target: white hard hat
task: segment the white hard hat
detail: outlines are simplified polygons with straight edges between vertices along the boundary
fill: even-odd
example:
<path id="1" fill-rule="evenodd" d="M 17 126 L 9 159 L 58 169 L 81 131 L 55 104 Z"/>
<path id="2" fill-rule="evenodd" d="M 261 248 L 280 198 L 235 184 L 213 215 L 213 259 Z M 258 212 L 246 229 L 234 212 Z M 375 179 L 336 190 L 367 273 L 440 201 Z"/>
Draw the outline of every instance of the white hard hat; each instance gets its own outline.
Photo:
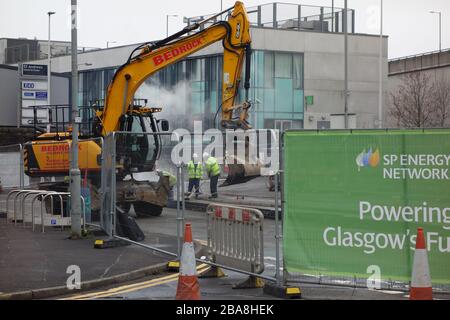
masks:
<path id="1" fill-rule="evenodd" d="M 193 159 L 194 160 L 198 160 L 198 156 L 197 153 L 193 153 L 192 157 Z"/>
<path id="2" fill-rule="evenodd" d="M 209 158 L 209 153 L 205 152 L 203 154 L 203 158 L 205 159 Z"/>

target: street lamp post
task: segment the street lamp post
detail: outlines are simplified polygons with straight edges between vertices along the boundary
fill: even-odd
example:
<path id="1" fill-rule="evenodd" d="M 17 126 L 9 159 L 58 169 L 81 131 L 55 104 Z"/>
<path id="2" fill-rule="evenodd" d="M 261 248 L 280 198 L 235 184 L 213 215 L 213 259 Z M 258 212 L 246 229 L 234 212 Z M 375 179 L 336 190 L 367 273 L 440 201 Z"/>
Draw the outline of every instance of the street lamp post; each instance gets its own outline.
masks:
<path id="1" fill-rule="evenodd" d="M 48 14 L 48 50 L 47 79 L 47 100 L 49 105 L 51 105 L 51 16 L 56 13 L 54 12 L 50 11 L 46 14 Z M 50 132 L 51 126 L 50 122 L 47 126 L 47 132 Z"/>
<path id="2" fill-rule="evenodd" d="M 80 118 L 78 112 L 78 64 L 77 55 L 78 51 L 77 46 L 77 0 L 71 0 L 71 49 L 72 71 L 71 97 L 72 127 L 72 137 L 71 156 L 72 154 L 70 173 L 70 183 L 71 205 L 70 211 L 71 219 L 71 228 L 72 238 L 76 239 L 81 237 L 81 175 L 78 163 L 78 138 Z"/>
<path id="3" fill-rule="evenodd" d="M 349 129 L 348 108 L 348 98 L 349 94 L 348 87 L 348 19 L 348 11 L 347 0 L 345 0 L 344 5 L 344 10 L 343 21 L 344 27 L 343 25 L 344 33 L 344 69 L 345 67 L 344 76 L 344 88 L 344 123 L 345 129 Z"/>
<path id="4" fill-rule="evenodd" d="M 438 14 L 439 16 L 439 51 L 442 51 L 442 15 L 441 11 L 430 11 L 431 14 Z"/>
<path id="5" fill-rule="evenodd" d="M 169 35 L 169 17 L 178 17 L 178 15 L 166 15 L 166 37 L 170 36 Z"/>
<path id="6" fill-rule="evenodd" d="M 381 129 L 383 126 L 382 107 L 383 109 L 383 82 L 382 84 L 383 78 L 383 66 L 382 62 L 383 54 L 383 0 L 379 0 L 381 1 L 380 16 L 380 34 L 379 55 L 379 91 L 378 112 L 378 127 Z"/>
<path id="7" fill-rule="evenodd" d="M 112 43 L 110 44 L 114 43 L 118 43 L 115 41 L 107 41 L 107 48 L 109 48 L 109 44 Z"/>

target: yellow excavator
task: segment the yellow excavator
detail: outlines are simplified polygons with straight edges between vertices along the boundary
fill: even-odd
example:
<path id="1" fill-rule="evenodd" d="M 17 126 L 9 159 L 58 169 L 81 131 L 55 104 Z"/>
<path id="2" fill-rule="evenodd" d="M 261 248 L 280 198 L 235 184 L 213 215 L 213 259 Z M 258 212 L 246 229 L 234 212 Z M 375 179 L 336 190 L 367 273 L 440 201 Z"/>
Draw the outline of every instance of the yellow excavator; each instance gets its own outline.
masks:
<path id="1" fill-rule="evenodd" d="M 160 70 L 214 43 L 221 41 L 224 49 L 223 58 L 223 76 L 221 114 L 221 128 L 236 128 L 249 129 L 248 112 L 251 105 L 248 99 L 251 51 L 250 23 L 243 3 L 238 1 L 234 6 L 207 19 L 189 26 L 165 39 L 140 45 L 132 51 L 127 61 L 115 73 L 108 87 L 104 106 L 96 106 L 89 136 L 80 136 L 79 151 L 79 169 L 91 182 L 91 205 L 94 212 L 99 209 L 99 197 L 95 194 L 100 184 L 101 156 L 102 146 L 96 138 L 106 137 L 112 131 L 122 131 L 135 133 L 117 139 L 116 167 L 118 180 L 116 185 L 118 205 L 127 212 L 132 203 L 137 215 L 160 215 L 163 207 L 167 205 L 168 195 L 170 188 L 170 177 L 160 172 L 158 182 L 136 181 L 132 173 L 154 171 L 156 161 L 161 153 L 161 140 L 159 135 L 138 135 L 143 132 L 168 131 L 168 121 L 158 120 L 155 114 L 162 109 L 148 107 L 134 99 L 135 92 L 146 79 Z M 69 169 L 70 130 L 66 127 L 61 131 L 42 133 L 25 147 L 25 173 L 32 177 L 57 176 L 68 176 Z M 245 100 L 242 104 L 234 105 L 240 83 L 244 60 L 246 69 L 244 82 Z M 67 184 L 51 182 L 42 185 L 45 189 L 67 190 Z M 227 21 L 214 22 L 219 16 L 229 12 Z M 245 175 L 239 165 L 236 171 L 238 175 Z M 236 177 L 232 177 L 230 181 L 236 181 Z M 131 174 L 131 179 L 124 179 Z"/>

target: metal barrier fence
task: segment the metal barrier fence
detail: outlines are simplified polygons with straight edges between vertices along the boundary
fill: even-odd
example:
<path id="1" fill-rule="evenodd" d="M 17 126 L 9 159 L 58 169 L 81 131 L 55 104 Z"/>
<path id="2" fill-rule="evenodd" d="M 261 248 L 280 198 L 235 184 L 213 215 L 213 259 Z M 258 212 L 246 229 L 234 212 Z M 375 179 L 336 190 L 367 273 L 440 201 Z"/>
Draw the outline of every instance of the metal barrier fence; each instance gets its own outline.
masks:
<path id="1" fill-rule="evenodd" d="M 222 264 L 232 266 L 236 268 L 258 274 L 264 272 L 264 253 L 263 226 L 264 216 L 259 210 L 228 205 L 214 204 L 210 204 L 207 209 L 208 254 L 211 261 Z"/>
<path id="2" fill-rule="evenodd" d="M 24 153 L 24 163 L 22 171 L 26 170 L 28 174 L 37 176 L 36 183 L 32 183 L 35 189 L 38 182 L 46 184 L 39 189 L 56 187 L 55 191 L 70 191 L 70 185 L 63 186 L 58 184 L 63 182 L 70 177 L 71 149 L 71 140 L 51 141 L 53 140 L 39 140 L 41 141 L 28 142 L 23 145 Z M 87 207 L 90 210 L 86 212 L 89 222 L 91 218 L 90 211 L 99 211 L 100 205 L 101 162 L 101 150 L 103 143 L 103 137 L 97 138 L 79 139 L 79 151 L 78 160 L 82 175 L 82 181 L 81 192 L 86 201 Z"/>
<path id="3" fill-rule="evenodd" d="M 46 225 L 54 227 L 59 226 L 63 227 L 71 225 L 70 208 L 70 193 L 66 192 L 59 192 L 42 190 L 20 189 L 9 191 L 6 201 L 6 206 L 5 210 L 7 217 L 7 223 L 12 222 L 16 225 L 20 222 L 24 228 L 27 223 L 31 223 L 33 232 L 37 224 L 41 226 L 41 232 L 44 233 Z M 82 217 L 83 229 L 86 230 L 86 221 L 85 198 L 81 196 L 83 214 Z M 42 203 L 38 206 L 40 210 L 38 215 L 35 214 L 35 203 L 37 199 Z M 55 205 L 55 196 L 57 198 L 56 203 L 58 206 Z"/>
<path id="4" fill-rule="evenodd" d="M 430 268 L 434 292 L 450 293 L 450 281 L 448 247 L 445 254 L 445 239 L 450 239 L 445 211 L 450 204 L 450 199 L 445 191 L 450 185 L 444 174 L 448 164 L 433 162 L 417 164 L 414 157 L 424 155 L 428 158 L 448 154 L 450 129 L 427 130 L 392 130 L 288 131 L 283 134 L 282 140 L 283 150 L 281 154 L 281 186 L 283 221 L 283 282 L 288 283 L 311 283 L 366 288 L 370 285 L 379 289 L 405 291 L 409 290 L 413 262 L 416 228 L 422 226 L 431 238 L 427 239 Z M 437 173 L 444 171 L 443 179 L 416 179 L 411 175 L 395 178 L 389 176 L 399 170 L 415 170 L 415 175 L 420 174 L 418 169 Z M 406 211 L 421 208 L 416 218 L 410 218 L 399 213 L 404 207 Z M 402 155 L 407 159 L 412 159 L 413 163 L 399 162 Z M 433 213 L 427 214 L 429 205 Z M 437 241 L 443 241 L 439 247 Z"/>
<path id="5" fill-rule="evenodd" d="M 54 141 L 42 140 L 14 146 L 19 149 L 21 157 L 19 161 L 16 161 L 14 171 L 19 171 L 14 173 L 28 184 L 29 178 L 25 174 L 25 170 L 28 174 L 37 176 L 36 181 L 30 189 L 14 189 L 8 193 L 5 205 L 6 209 L 7 223 L 13 221 L 15 225 L 19 223 L 24 226 L 31 224 L 34 232 L 36 226 L 40 225 L 40 229 L 43 233 L 47 226 L 71 226 L 70 207 L 70 184 L 66 185 L 71 159 L 71 140 Z M 91 223 L 91 210 L 96 211 L 99 204 L 97 183 L 100 179 L 100 154 L 101 146 L 103 142 L 103 138 L 79 139 L 79 164 L 82 170 L 84 180 L 81 187 L 82 217 L 83 230 L 89 225 L 99 227 Z M 40 200 L 40 205 L 35 202 Z M 0 173 L 4 170 L 3 165 Z M 41 156 L 36 156 L 37 152 Z"/>
<path id="6" fill-rule="evenodd" d="M 102 158 L 101 217 L 101 226 L 111 239 L 118 239 L 180 259 L 185 217 L 186 165 L 194 152 L 201 157 L 205 148 L 205 137 L 197 139 L 197 134 L 190 134 L 185 129 L 185 133 L 169 132 L 147 133 L 113 132 L 105 137 Z M 137 241 L 131 240 L 119 234 L 121 223 L 118 217 L 118 213 L 129 212 L 131 216 L 136 216 L 136 223 L 146 235 L 158 234 L 158 229 L 152 229 L 152 216 L 159 215 L 155 207 L 149 206 L 147 217 L 141 215 L 135 200 L 130 200 L 137 196 L 136 189 L 126 189 L 130 192 L 124 192 L 122 181 L 133 179 L 136 184 L 141 182 L 155 186 L 164 174 L 164 171 L 176 179 L 176 183 L 171 186 L 176 208 L 176 217 L 174 221 L 174 231 L 177 242 L 177 252 L 169 252 L 161 248 L 162 243 L 151 245 Z M 215 260 L 198 259 L 197 261 L 270 281 L 276 281 L 275 278 L 264 273 L 264 256 L 262 235 L 263 229 L 263 217 L 261 213 L 252 209 L 244 209 L 243 219 L 248 221 L 236 221 L 227 227 L 224 219 L 220 230 L 220 219 L 207 222 L 215 225 L 218 232 L 232 231 L 235 236 L 235 245 L 240 245 L 236 242 L 240 235 L 245 242 L 240 247 L 227 247 L 232 250 L 242 250 L 237 252 L 231 251 L 219 256 L 219 252 L 214 252 Z M 266 151 L 273 146 L 265 140 L 272 138 L 273 132 L 264 129 L 254 141 L 250 136 L 250 143 L 256 146 L 256 141 L 266 141 L 261 148 L 253 152 L 251 156 L 270 158 L 264 151 L 275 157 L 277 165 L 274 172 L 278 171 L 278 147 L 273 151 Z M 145 167 L 149 159 L 146 154 L 149 149 L 151 155 L 157 154 L 156 158 L 152 158 L 154 166 L 149 166 L 151 172 L 146 172 Z M 216 157 L 221 159 L 229 154 L 223 150 L 210 149 L 205 149 L 210 153 L 214 152 Z M 133 165 L 138 169 L 133 172 L 132 168 L 128 167 L 128 173 L 124 176 L 122 170 L 127 165 L 130 158 L 134 159 Z M 220 237 L 212 234 L 214 228 L 209 231 L 210 240 L 217 245 L 225 242 L 220 242 Z M 177 148 L 182 143 L 191 145 L 188 151 L 181 152 Z M 230 145 L 238 152 L 238 144 L 236 140 L 231 139 Z M 131 208 L 120 202 L 128 200 L 132 202 Z M 227 142 L 226 134 L 219 132 L 220 138 Z M 179 152 L 181 158 L 177 160 L 171 157 Z M 155 144 L 159 144 L 158 149 L 151 149 Z M 241 212 L 239 206 L 235 212 Z M 220 148 L 224 147 L 227 143 L 223 143 Z M 172 137 L 175 141 L 168 141 Z M 159 190 L 156 186 L 155 193 Z M 247 150 L 247 158 L 250 156 Z"/>
<path id="7" fill-rule="evenodd" d="M 13 145 L 0 146 L 0 186 L 4 188 L 23 188 L 29 185 L 29 179 L 24 173 L 24 159 L 23 148 L 22 144 L 15 144 Z"/>

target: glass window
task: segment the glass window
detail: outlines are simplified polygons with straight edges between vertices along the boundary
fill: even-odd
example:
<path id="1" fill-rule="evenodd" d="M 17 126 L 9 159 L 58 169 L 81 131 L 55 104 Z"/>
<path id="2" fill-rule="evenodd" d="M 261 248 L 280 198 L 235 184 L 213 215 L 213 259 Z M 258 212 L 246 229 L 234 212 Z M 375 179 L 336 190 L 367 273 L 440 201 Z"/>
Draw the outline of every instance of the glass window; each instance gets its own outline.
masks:
<path id="1" fill-rule="evenodd" d="M 303 112 L 304 96 L 304 91 L 302 90 L 294 90 L 294 101 L 293 112 Z"/>
<path id="2" fill-rule="evenodd" d="M 265 89 L 264 92 L 264 98 L 263 102 L 264 112 L 271 112 L 275 111 L 275 90 L 273 89 Z"/>
<path id="3" fill-rule="evenodd" d="M 293 85 L 291 79 L 275 79 L 275 89 L 276 93 L 275 102 L 275 113 L 282 112 L 293 112 Z"/>
<path id="4" fill-rule="evenodd" d="M 190 80 L 195 81 L 200 81 L 204 79 L 205 61 L 205 59 L 201 58 L 197 59 L 193 59 L 189 60 L 190 68 Z"/>
<path id="5" fill-rule="evenodd" d="M 264 57 L 264 87 L 269 88 L 273 88 L 274 84 L 274 56 L 273 52 L 265 52 Z"/>
<path id="6" fill-rule="evenodd" d="M 260 88 L 265 86 L 264 79 L 264 51 L 259 51 L 255 50 L 252 52 L 251 63 L 250 88 L 254 88 L 258 87 Z M 245 61 L 244 64 L 242 76 L 242 79 L 244 79 L 245 73 Z M 243 82 L 241 85 L 242 85 L 243 88 Z"/>
<path id="7" fill-rule="evenodd" d="M 275 53 L 275 77 L 280 78 L 292 78 L 292 54 L 286 53 Z"/>
<path id="8" fill-rule="evenodd" d="M 294 87 L 296 89 L 303 89 L 303 55 L 299 54 L 294 54 L 293 57 L 293 67 Z"/>

